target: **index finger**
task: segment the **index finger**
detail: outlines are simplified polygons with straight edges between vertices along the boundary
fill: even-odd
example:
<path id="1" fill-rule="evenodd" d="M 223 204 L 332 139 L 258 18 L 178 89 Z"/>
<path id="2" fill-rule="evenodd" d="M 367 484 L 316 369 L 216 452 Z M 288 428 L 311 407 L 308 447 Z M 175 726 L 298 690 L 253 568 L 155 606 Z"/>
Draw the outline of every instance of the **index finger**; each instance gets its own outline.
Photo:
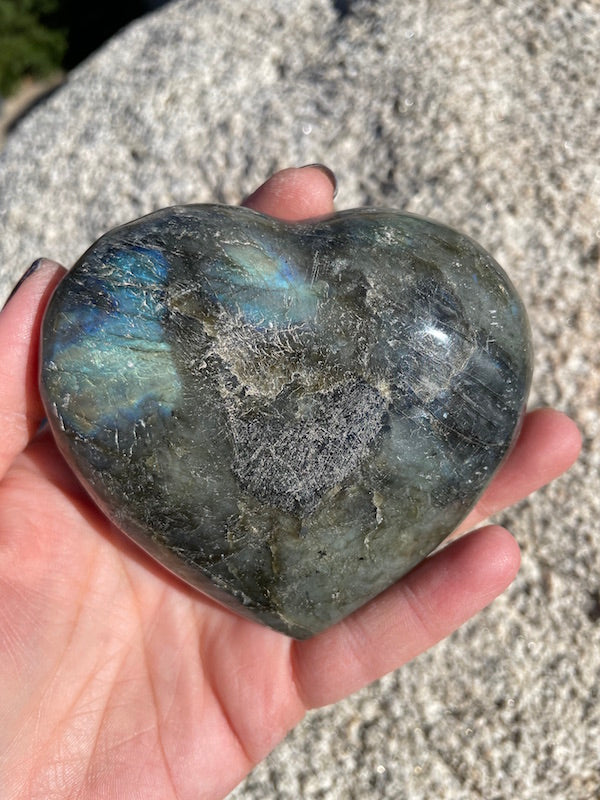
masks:
<path id="1" fill-rule="evenodd" d="M 296 221 L 325 215 L 333 212 L 334 208 L 333 202 L 336 185 L 336 180 L 331 170 L 321 165 L 310 165 L 305 167 L 286 169 L 276 173 L 263 184 L 244 201 L 243 205 L 265 214 L 287 221 Z"/>

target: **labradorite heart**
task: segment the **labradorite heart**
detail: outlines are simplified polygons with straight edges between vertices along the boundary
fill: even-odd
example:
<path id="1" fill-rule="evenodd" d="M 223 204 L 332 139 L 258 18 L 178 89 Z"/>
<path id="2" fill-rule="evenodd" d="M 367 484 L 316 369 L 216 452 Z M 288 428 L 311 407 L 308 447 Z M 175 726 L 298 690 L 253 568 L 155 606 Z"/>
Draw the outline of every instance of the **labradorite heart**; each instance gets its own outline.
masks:
<path id="1" fill-rule="evenodd" d="M 86 252 L 56 290 L 44 318 L 40 390 L 58 446 L 93 498 L 113 522 L 173 573 L 237 611 L 295 637 L 307 637 L 344 617 L 398 579 L 434 549 L 467 514 L 509 449 L 522 416 L 530 379 L 531 355 L 527 315 L 512 285 L 495 261 L 471 239 L 432 221 L 388 210 L 357 209 L 308 223 L 286 224 L 245 209 L 208 204 L 165 209 L 107 233 Z"/>

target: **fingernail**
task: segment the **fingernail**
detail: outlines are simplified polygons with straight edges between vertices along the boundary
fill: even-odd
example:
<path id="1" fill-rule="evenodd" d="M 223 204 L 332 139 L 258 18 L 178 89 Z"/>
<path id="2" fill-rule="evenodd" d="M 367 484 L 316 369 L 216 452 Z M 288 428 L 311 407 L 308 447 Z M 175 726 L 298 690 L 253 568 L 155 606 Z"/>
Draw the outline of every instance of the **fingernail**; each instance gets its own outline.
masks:
<path id="1" fill-rule="evenodd" d="M 300 169 L 309 168 L 313 168 L 318 169 L 324 173 L 327 177 L 331 183 L 333 188 L 333 199 L 335 199 L 337 195 L 338 191 L 338 184 L 336 176 L 334 172 L 330 168 L 323 164 L 319 163 L 314 163 L 310 164 L 304 165 Z"/>
<path id="2" fill-rule="evenodd" d="M 39 258 L 31 264 L 31 265 L 22 276 L 12 290 L 4 304 L 3 309 L 7 305 L 23 284 L 25 281 L 39 269 L 45 260 L 44 258 Z"/>

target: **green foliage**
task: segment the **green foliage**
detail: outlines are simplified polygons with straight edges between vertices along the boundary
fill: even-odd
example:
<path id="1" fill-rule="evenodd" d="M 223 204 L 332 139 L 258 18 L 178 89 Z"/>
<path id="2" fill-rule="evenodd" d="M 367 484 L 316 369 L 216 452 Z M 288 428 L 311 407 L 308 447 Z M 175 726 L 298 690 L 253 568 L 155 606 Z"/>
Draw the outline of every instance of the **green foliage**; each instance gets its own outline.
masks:
<path id="1" fill-rule="evenodd" d="M 67 46 L 67 36 L 65 31 L 52 26 L 52 17 L 61 8 L 60 0 L 0 0 L 0 95 L 8 96 L 24 76 L 42 77 L 59 67 Z"/>

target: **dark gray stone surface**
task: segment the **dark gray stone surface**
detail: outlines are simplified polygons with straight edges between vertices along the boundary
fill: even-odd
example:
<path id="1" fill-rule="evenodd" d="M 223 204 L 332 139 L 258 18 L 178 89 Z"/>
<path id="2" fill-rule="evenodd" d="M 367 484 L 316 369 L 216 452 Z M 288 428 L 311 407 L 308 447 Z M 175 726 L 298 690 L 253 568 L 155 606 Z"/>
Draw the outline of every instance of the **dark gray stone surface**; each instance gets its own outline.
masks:
<path id="1" fill-rule="evenodd" d="M 596 3 L 586 0 L 502 2 L 350 2 L 344 16 L 327 0 L 252 3 L 236 0 L 176 3 L 132 26 L 72 75 L 68 83 L 15 129 L 0 157 L 0 263 L 4 294 L 33 259 L 43 254 L 70 263 L 106 229 L 157 208 L 183 202 L 236 202 L 276 167 L 324 160 L 339 178 L 338 206 L 389 205 L 433 217 L 465 231 L 494 253 L 522 294 L 532 322 L 535 358 L 531 405 L 554 404 L 574 415 L 584 434 L 584 454 L 568 475 L 503 517 L 523 547 L 523 566 L 514 586 L 486 611 L 424 657 L 345 702 L 311 715 L 231 797 L 236 798 L 366 800 L 506 798 L 579 800 L 599 794 L 600 682 L 600 554 L 598 546 L 600 441 L 600 351 L 597 345 L 600 301 L 600 137 L 598 91 L 600 68 L 600 20 Z"/>
<path id="2" fill-rule="evenodd" d="M 407 573 L 457 527 L 485 488 L 507 452 L 522 419 L 531 377 L 530 331 L 525 311 L 509 280 L 491 256 L 464 235 L 426 219 L 382 209 L 352 209 L 312 223 L 282 223 L 244 208 L 219 205 L 188 205 L 161 210 L 106 234 L 81 258 L 53 295 L 43 322 L 41 388 L 50 426 L 65 456 L 110 518 L 160 562 L 189 582 L 237 611 L 296 638 L 306 638 L 340 620 Z"/>

